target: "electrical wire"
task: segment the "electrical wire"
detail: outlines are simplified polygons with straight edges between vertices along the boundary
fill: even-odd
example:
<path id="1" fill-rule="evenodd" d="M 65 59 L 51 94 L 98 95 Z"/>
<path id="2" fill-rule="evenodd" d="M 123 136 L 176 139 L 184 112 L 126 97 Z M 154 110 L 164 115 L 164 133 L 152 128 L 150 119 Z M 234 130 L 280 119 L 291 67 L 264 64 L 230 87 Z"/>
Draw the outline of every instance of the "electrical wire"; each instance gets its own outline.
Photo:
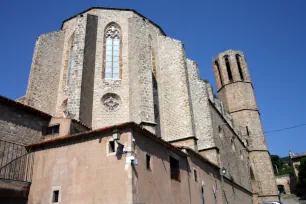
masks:
<path id="1" fill-rule="evenodd" d="M 298 125 L 285 128 L 273 130 L 264 132 L 265 133 L 270 133 L 284 131 L 290 129 L 292 129 L 297 128 L 302 126 L 306 126 L 306 124 L 302 124 Z"/>

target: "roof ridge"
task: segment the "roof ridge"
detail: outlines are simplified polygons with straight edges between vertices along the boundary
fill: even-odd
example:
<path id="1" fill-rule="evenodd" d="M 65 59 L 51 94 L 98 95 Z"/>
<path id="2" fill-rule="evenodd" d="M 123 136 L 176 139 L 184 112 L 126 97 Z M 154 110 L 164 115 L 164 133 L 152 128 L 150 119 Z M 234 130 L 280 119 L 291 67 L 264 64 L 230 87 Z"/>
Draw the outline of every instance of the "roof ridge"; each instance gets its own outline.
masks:
<path id="1" fill-rule="evenodd" d="M 134 9 L 122 8 L 103 7 L 95 6 L 96 7 L 91 7 L 87 9 L 82 11 L 82 12 L 76 14 L 64 20 L 61 26 L 61 30 L 63 27 L 64 23 L 74 18 L 79 15 L 83 14 L 93 9 L 113 10 L 126 11 L 130 11 L 138 15 L 143 18 L 147 19 L 147 20 L 158 28 L 162 33 L 162 34 L 166 36 L 166 34 L 160 26 L 151 20 L 146 17 L 135 10 Z"/>

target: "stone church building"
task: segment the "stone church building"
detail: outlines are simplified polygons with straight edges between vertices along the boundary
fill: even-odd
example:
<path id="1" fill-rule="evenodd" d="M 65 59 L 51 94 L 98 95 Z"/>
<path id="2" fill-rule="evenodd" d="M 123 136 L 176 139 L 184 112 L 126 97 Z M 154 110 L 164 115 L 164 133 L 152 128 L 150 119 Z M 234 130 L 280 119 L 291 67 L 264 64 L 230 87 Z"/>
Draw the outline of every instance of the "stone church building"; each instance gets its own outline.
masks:
<path id="1" fill-rule="evenodd" d="M 97 7 L 93 7 L 64 21 L 60 30 L 39 36 L 36 42 L 26 95 L 14 101 L 0 96 L 0 200 L 10 203 L 20 203 L 43 204 L 47 203 L 126 204 L 248 204 L 266 201 L 278 201 L 278 192 L 251 80 L 244 54 L 240 51 L 230 50 L 219 53 L 212 62 L 217 87 L 218 97 L 214 94 L 210 82 L 200 79 L 196 62 L 186 57 L 184 46 L 182 42 L 167 36 L 160 26 L 133 10 Z"/>

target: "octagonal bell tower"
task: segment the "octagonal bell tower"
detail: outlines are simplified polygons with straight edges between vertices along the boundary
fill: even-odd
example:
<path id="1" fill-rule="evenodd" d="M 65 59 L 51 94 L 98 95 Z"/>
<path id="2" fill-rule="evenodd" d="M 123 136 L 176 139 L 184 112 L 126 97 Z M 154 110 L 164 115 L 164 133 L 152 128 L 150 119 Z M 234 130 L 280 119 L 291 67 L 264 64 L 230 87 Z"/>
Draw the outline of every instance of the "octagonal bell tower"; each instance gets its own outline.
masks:
<path id="1" fill-rule="evenodd" d="M 276 186 L 275 179 L 271 162 L 261 122 L 260 115 L 256 102 L 254 91 L 245 57 L 241 51 L 227 50 L 217 55 L 213 61 L 213 68 L 219 97 L 223 101 L 225 110 L 231 114 L 235 126 L 243 129 L 243 134 L 248 141 L 248 148 L 252 171 L 254 175 L 253 188 L 256 199 L 255 198 L 256 203 L 259 201 L 265 201 L 278 200 L 278 192 Z"/>

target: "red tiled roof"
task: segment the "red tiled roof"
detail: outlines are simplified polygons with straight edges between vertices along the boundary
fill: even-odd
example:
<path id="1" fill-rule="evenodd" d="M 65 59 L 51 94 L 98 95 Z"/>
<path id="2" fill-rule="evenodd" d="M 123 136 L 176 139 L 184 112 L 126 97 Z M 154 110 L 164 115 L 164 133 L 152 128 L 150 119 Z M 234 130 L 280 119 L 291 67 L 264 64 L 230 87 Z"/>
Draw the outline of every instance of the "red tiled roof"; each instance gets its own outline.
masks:
<path id="1" fill-rule="evenodd" d="M 94 134 L 97 133 L 109 133 L 113 131 L 115 129 L 121 130 L 129 128 L 133 129 L 135 131 L 141 132 L 141 133 L 154 140 L 160 144 L 174 151 L 182 156 L 186 156 L 188 155 L 180 150 L 185 149 L 191 152 L 196 155 L 205 162 L 208 163 L 214 167 L 219 169 L 219 166 L 211 162 L 206 158 L 200 155 L 199 153 L 188 147 L 180 146 L 182 147 L 177 147 L 162 139 L 158 137 L 154 134 L 147 130 L 143 128 L 139 125 L 133 122 L 128 122 L 126 123 L 122 123 L 117 125 L 104 127 L 99 129 L 91 130 L 85 132 L 59 137 L 54 138 L 27 145 L 28 148 L 33 148 L 47 145 L 56 144 L 66 141 L 83 137 L 89 137 Z"/>
<path id="2" fill-rule="evenodd" d="M 304 153 L 294 155 L 290 158 L 295 159 L 306 157 L 306 152 Z"/>
<path id="3" fill-rule="evenodd" d="M 126 122 L 128 123 L 123 123 L 116 125 L 104 127 L 99 129 L 91 130 L 85 132 L 59 137 L 54 138 L 27 145 L 28 148 L 32 148 L 53 144 L 58 144 L 62 142 L 66 141 L 83 137 L 89 137 L 96 133 L 108 133 L 115 129 L 121 130 L 129 128 L 134 129 L 132 130 L 140 132 L 143 134 L 153 139 L 164 146 L 169 147 L 167 148 L 171 149 L 184 156 L 188 156 L 180 150 L 180 148 L 174 146 L 162 139 L 158 137 L 154 134 L 143 128 L 139 125 L 133 122 Z"/>

